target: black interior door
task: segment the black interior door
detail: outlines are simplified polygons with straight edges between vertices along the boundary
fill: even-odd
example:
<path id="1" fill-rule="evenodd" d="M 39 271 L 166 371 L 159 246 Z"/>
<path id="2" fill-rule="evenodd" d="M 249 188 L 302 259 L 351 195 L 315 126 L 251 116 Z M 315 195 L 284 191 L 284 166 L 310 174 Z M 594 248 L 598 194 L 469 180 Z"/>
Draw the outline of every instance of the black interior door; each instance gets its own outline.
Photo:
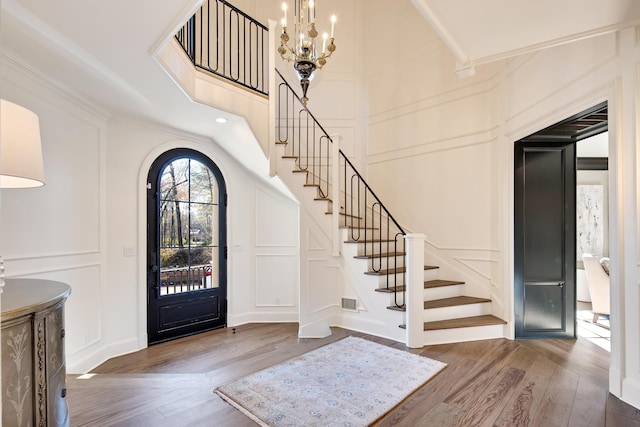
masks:
<path id="1" fill-rule="evenodd" d="M 516 338 L 535 338 L 542 337 L 575 338 L 576 282 L 576 231 L 575 195 L 576 191 L 575 170 L 575 143 L 525 142 L 516 142 L 515 153 L 515 254 L 515 296 Z"/>
<path id="2" fill-rule="evenodd" d="M 147 311 L 148 343 L 152 344 L 183 336 L 226 326 L 226 276 L 226 193 L 224 179 L 219 169 L 210 159 L 198 152 L 186 149 L 175 149 L 162 154 L 153 164 L 148 175 L 147 216 L 148 220 L 147 289 L 148 300 Z"/>

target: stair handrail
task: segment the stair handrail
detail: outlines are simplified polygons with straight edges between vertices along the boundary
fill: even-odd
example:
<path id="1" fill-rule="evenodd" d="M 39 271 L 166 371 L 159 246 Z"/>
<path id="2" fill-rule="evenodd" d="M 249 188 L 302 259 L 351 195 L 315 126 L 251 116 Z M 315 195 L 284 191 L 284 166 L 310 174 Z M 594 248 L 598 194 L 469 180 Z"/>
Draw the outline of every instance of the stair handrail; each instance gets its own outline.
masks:
<path id="1" fill-rule="evenodd" d="M 315 123 L 322 131 L 329 140 L 329 141 L 333 142 L 331 138 L 324 128 L 307 107 L 303 103 L 302 99 L 288 82 L 279 70 L 278 68 L 274 67 L 274 69 L 279 77 L 281 78 L 283 83 L 285 84 L 307 112 L 312 119 L 313 119 Z"/>
<path id="2" fill-rule="evenodd" d="M 285 151 L 287 156 L 295 159 L 298 172 L 307 172 L 307 186 L 316 186 L 318 191 L 318 200 L 329 200 L 331 179 L 330 175 L 331 149 L 332 139 L 310 110 L 304 105 L 300 97 L 279 70 L 275 68 L 276 73 L 281 82 L 277 85 L 276 108 L 276 143 L 287 144 Z"/>
<path id="3" fill-rule="evenodd" d="M 407 276 L 406 265 L 398 270 L 398 260 L 406 257 L 406 233 L 345 154 L 340 150 L 340 158 L 344 163 L 344 189 L 340 190 L 344 192 L 344 224 L 350 231 L 351 241 L 364 243 L 363 256 L 370 260 L 370 272 L 382 274 L 386 270 L 384 287 L 385 291 L 394 293 L 393 304 L 396 309 L 406 309 L 406 295 Z M 347 166 L 351 171 L 351 194 L 348 194 L 347 179 Z M 358 213 L 347 209 L 349 202 L 353 203 L 355 197 Z M 384 248 L 389 252 L 393 241 L 393 255 L 383 252 Z M 361 205 L 361 199 L 364 199 L 364 214 L 360 211 Z M 364 197 L 360 193 L 360 184 L 364 189 Z M 354 177 L 357 194 L 354 197 Z M 374 200 L 368 203 L 368 193 Z M 368 232 L 373 236 L 368 240 Z M 377 241 L 377 254 L 374 248 Z M 397 230 L 392 231 L 392 224 Z M 364 233 L 364 240 L 360 239 Z M 400 282 L 396 279 L 400 275 Z"/>
<path id="4" fill-rule="evenodd" d="M 364 179 L 342 150 L 338 150 L 345 161 L 352 169 L 355 173 L 362 181 L 365 186 L 371 193 L 383 209 L 384 209 L 386 213 L 403 236 L 407 234 L 404 230 L 395 219 L 381 201 L 380 199 L 371 188 Z"/>

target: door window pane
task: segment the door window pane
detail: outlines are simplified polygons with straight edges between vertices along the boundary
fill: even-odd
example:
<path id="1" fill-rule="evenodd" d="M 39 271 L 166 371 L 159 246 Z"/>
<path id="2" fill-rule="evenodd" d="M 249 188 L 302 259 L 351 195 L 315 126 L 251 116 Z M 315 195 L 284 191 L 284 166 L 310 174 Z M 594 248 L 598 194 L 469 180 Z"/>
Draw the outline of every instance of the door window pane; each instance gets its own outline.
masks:
<path id="1" fill-rule="evenodd" d="M 219 286 L 217 273 L 218 269 L 218 187 L 213 171 L 194 159 L 176 159 L 162 170 L 160 186 L 160 275 L 161 283 L 158 290 L 160 296 L 196 291 Z"/>

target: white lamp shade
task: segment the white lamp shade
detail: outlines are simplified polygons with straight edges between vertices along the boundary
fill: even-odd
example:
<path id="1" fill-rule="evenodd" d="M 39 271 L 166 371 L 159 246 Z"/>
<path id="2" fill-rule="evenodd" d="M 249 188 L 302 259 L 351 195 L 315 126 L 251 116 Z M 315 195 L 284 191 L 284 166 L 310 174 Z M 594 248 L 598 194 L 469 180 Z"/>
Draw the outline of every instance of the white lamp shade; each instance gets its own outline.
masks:
<path id="1" fill-rule="evenodd" d="M 19 188 L 36 187 L 44 185 L 44 174 L 38 116 L 30 110 L 5 100 L 1 98 L 0 103 L 0 188 Z"/>

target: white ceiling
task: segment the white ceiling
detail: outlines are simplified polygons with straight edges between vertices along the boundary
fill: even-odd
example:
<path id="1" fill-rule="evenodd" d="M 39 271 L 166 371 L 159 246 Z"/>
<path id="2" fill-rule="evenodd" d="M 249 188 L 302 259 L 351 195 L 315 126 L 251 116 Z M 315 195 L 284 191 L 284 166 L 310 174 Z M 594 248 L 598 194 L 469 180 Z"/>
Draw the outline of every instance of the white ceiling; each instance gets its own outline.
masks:
<path id="1" fill-rule="evenodd" d="M 147 119 L 178 129 L 213 138 L 225 148 L 238 144 L 237 135 L 246 135 L 248 127 L 244 119 L 190 101 L 154 59 L 154 54 L 194 12 L 203 0 L 1 0 L 0 42 L 3 59 L 16 58 L 39 70 L 55 83 L 111 114 Z M 581 38 L 604 33 L 640 21 L 640 0 L 411 0 L 449 47 L 461 66 L 472 70 L 475 65 Z M 225 126 L 216 123 L 215 118 L 223 115 L 230 120 Z"/>
<path id="2" fill-rule="evenodd" d="M 151 121 L 172 128 L 213 139 L 248 169 L 254 171 L 257 176 L 268 179 L 268 164 L 245 119 L 214 108 L 193 102 L 177 85 L 155 59 L 155 54 L 177 31 L 201 4 L 203 0 L 86 0 L 0 0 L 2 7 L 0 18 L 0 41 L 2 60 L 16 62 L 26 70 L 39 70 L 54 85 L 62 88 L 108 116 Z M 224 125 L 215 121 L 219 116 L 229 120 Z"/>
<path id="3" fill-rule="evenodd" d="M 625 27 L 640 24 L 640 0 L 485 0 L 481 1 L 467 0 L 411 0 L 414 5 L 450 49 L 457 61 L 461 73 L 473 74 L 473 66 L 511 57 L 525 53 L 607 33 Z"/>

